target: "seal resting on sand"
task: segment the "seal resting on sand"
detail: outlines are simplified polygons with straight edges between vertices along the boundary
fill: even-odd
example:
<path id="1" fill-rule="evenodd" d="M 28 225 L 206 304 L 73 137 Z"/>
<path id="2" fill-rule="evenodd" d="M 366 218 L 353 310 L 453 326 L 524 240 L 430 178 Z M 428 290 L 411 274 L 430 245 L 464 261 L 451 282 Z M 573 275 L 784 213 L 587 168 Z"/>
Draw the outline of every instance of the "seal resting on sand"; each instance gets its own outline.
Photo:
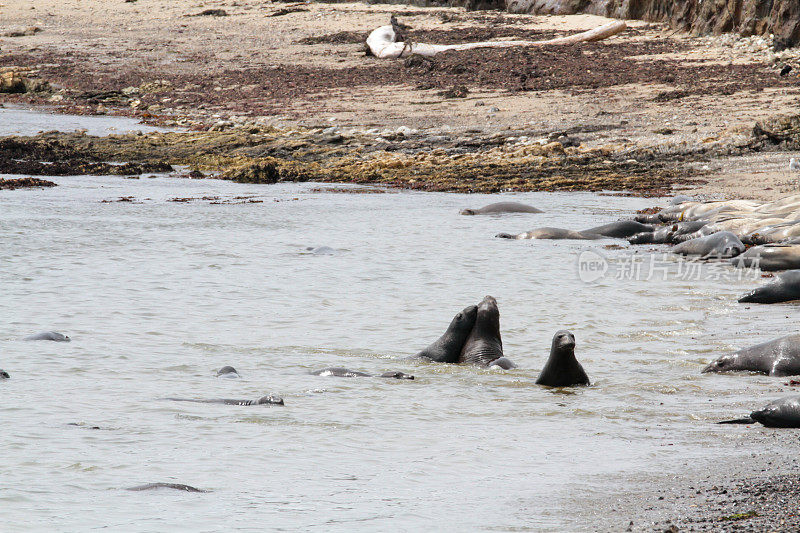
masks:
<path id="1" fill-rule="evenodd" d="M 499 325 L 499 312 L 495 298 L 487 295 L 478 306 L 475 324 L 465 342 L 458 362 L 480 365 L 485 367 L 496 365 L 507 369 L 517 367 L 512 362 L 504 357 Z"/>
<path id="2" fill-rule="evenodd" d="M 728 258 L 736 256 L 745 251 L 745 246 L 734 233 L 723 231 L 706 236 L 685 241 L 675 246 L 672 251 L 678 254 L 698 256 L 702 258 Z"/>
<path id="3" fill-rule="evenodd" d="M 376 376 L 376 375 L 358 371 L 354 371 L 343 367 L 331 367 L 311 372 L 312 375 L 331 377 L 375 377 L 399 379 L 404 379 L 415 380 L 414 376 L 412 375 L 397 371 L 388 371 Z"/>
<path id="4" fill-rule="evenodd" d="M 68 336 L 52 331 L 46 331 L 25 337 L 23 340 L 28 341 L 46 340 L 50 341 L 63 342 L 70 342 L 71 340 Z"/>
<path id="5" fill-rule="evenodd" d="M 778 274 L 774 281 L 765 285 L 759 287 L 737 300 L 741 303 L 761 303 L 768 304 L 796 300 L 800 299 L 800 270 L 791 270 Z"/>
<path id="6" fill-rule="evenodd" d="M 702 373 L 720 373 L 740 371 L 747 371 L 761 373 L 773 376 L 787 376 L 800 375 L 800 334 L 794 334 L 775 339 L 716 358 L 703 369 Z"/>
<path id="7" fill-rule="evenodd" d="M 781 245 L 772 245 L 754 246 L 739 256 L 731 260 L 732 265 L 742 268 L 758 268 L 765 271 L 800 269 L 800 245 Z"/>
<path id="8" fill-rule="evenodd" d="M 590 381 L 582 366 L 574 356 L 575 340 L 574 334 L 566 330 L 560 330 L 555 333 L 552 342 L 550 355 L 545 365 L 535 383 L 551 387 L 590 386 Z"/>
<path id="9" fill-rule="evenodd" d="M 140 491 L 167 488 L 189 492 L 203 493 L 210 492 L 206 490 L 196 488 L 188 485 L 175 483 L 166 483 L 160 482 L 158 483 L 150 483 L 128 488 L 124 490 L 135 491 Z"/>
<path id="10" fill-rule="evenodd" d="M 548 227 L 538 228 L 527 232 L 514 235 L 515 234 L 500 233 L 495 237 L 521 240 L 522 239 L 558 239 L 591 240 L 605 238 L 625 238 L 630 237 L 638 233 L 654 231 L 654 226 L 649 224 L 644 224 L 631 220 L 623 220 L 579 231 Z"/>
<path id="11" fill-rule="evenodd" d="M 542 213 L 543 211 L 532 206 L 516 202 L 497 202 L 478 209 L 464 209 L 459 213 L 462 215 L 475 215 L 494 214 L 517 213 Z"/>
<path id="12" fill-rule="evenodd" d="M 740 419 L 730 420 L 719 422 L 721 424 L 751 424 L 757 422 L 767 427 L 782 428 L 800 428 L 800 396 L 791 396 L 775 400 L 769 403 L 761 409 L 751 413 L 749 417 Z"/>

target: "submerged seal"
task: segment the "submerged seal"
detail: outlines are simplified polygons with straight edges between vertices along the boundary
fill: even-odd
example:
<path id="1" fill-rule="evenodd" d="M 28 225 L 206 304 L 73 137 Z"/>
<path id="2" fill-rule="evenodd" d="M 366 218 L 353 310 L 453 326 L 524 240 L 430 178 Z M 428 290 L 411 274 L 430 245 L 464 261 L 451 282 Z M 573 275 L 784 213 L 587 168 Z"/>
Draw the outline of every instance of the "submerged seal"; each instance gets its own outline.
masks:
<path id="1" fill-rule="evenodd" d="M 71 339 L 67 336 L 53 331 L 46 331 L 25 337 L 23 340 L 27 341 L 46 340 L 60 342 L 70 342 Z"/>
<path id="2" fill-rule="evenodd" d="M 683 255 L 688 255 L 699 256 L 702 258 L 730 258 L 738 255 L 745 251 L 745 246 L 733 232 L 721 231 L 710 235 L 685 241 L 675 246 L 671 251 Z"/>
<path id="3" fill-rule="evenodd" d="M 189 402 L 202 403 L 216 403 L 228 405 L 248 406 L 259 405 L 284 405 L 284 400 L 280 397 L 272 395 L 267 395 L 255 400 L 222 399 L 200 399 L 178 398 L 164 398 L 165 400 Z"/>
<path id="4" fill-rule="evenodd" d="M 358 371 L 354 371 L 343 367 L 331 367 L 311 372 L 312 375 L 330 377 L 375 377 L 399 379 L 405 379 L 414 380 L 415 376 L 398 371 L 388 371 L 376 376 L 376 375 Z"/>
<path id="5" fill-rule="evenodd" d="M 240 376 L 238 372 L 234 367 L 230 366 L 224 366 L 217 371 L 216 375 L 217 377 L 232 378 L 239 378 Z"/>
<path id="6" fill-rule="evenodd" d="M 722 373 L 740 371 L 747 371 L 761 373 L 773 376 L 785 376 L 800 375 L 800 334 L 794 334 L 779 338 L 728 354 L 720 356 L 707 365 L 701 373 Z"/>
<path id="7" fill-rule="evenodd" d="M 10 374 L 7 372 L 1 369 L 0 370 L 0 379 L 10 379 Z"/>
<path id="8" fill-rule="evenodd" d="M 211 491 L 196 488 L 188 485 L 175 483 L 166 483 L 160 482 L 158 483 L 150 483 L 128 488 L 124 490 L 135 491 L 140 491 L 164 488 L 167 488 L 189 492 L 204 493 Z"/>
<path id="9" fill-rule="evenodd" d="M 500 233 L 496 235 L 497 238 L 516 239 L 516 240 L 533 239 L 554 240 L 558 239 L 577 240 L 590 240 L 603 238 L 602 236 L 594 234 L 585 234 L 579 231 L 549 227 L 542 227 L 524 233 L 516 234 Z"/>
<path id="10" fill-rule="evenodd" d="M 574 334 L 566 330 L 558 330 L 553 338 L 549 357 L 545 365 L 535 383 L 541 385 L 553 387 L 563 387 L 581 385 L 590 386 L 590 381 L 582 366 L 574 356 L 575 340 Z"/>
<path id="11" fill-rule="evenodd" d="M 458 363 L 462 349 L 467 338 L 470 334 L 475 324 L 477 313 L 477 307 L 472 305 L 459 312 L 453 319 L 443 335 L 426 348 L 413 356 L 417 358 L 423 357 L 437 362 L 448 363 Z"/>
<path id="12" fill-rule="evenodd" d="M 499 324 L 499 312 L 495 298 L 487 295 L 478 306 L 475 324 L 465 342 L 459 358 L 459 362 L 489 367 L 496 363 L 503 368 L 513 368 L 517 366 L 504 357 Z"/>
<path id="13" fill-rule="evenodd" d="M 800 299 L 800 270 L 791 270 L 778 274 L 775 280 L 765 285 L 759 287 L 737 300 L 741 303 L 762 303 L 766 304 L 777 303 Z"/>
<path id="14" fill-rule="evenodd" d="M 791 396 L 772 401 L 763 408 L 752 412 L 749 417 L 740 419 L 730 420 L 720 422 L 720 424 L 751 424 L 757 422 L 767 427 L 784 428 L 800 428 L 800 396 Z"/>
<path id="15" fill-rule="evenodd" d="M 476 215 L 493 214 L 516 213 L 542 213 L 543 211 L 532 206 L 516 202 L 497 202 L 478 209 L 464 209 L 459 213 L 462 215 Z"/>

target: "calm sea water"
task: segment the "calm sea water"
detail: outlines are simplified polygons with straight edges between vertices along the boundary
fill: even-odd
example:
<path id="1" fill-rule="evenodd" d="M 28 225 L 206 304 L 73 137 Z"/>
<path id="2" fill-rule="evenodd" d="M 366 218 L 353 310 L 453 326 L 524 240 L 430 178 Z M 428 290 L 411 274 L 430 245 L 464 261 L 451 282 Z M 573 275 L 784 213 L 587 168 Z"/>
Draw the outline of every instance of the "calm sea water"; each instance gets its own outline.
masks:
<path id="1" fill-rule="evenodd" d="M 780 379 L 699 374 L 703 364 L 719 353 L 793 332 L 792 305 L 742 307 L 735 298 L 762 281 L 727 277 L 733 270 L 703 268 L 696 279 L 685 279 L 676 260 L 657 247 L 628 248 L 624 241 L 506 241 L 493 236 L 547 225 L 581 229 L 625 217 L 660 200 L 568 193 L 473 195 L 417 193 L 343 194 L 326 185 L 290 184 L 263 186 L 159 176 L 130 180 L 119 177 L 53 177 L 58 188 L 0 192 L 0 366 L 13 376 L 0 384 L 0 500 L 4 531 L 118 531 L 409 530 L 592 530 L 599 525 L 582 522 L 573 508 L 583 495 L 626 491 L 625 476 L 671 471 L 686 461 L 712 461 L 719 453 L 746 454 L 748 433 L 714 425 L 714 420 L 743 414 L 780 391 Z M 488 294 L 498 299 L 505 352 L 521 368 L 502 371 L 403 360 L 440 336 L 455 313 Z M 533 384 L 546 359 L 553 332 L 564 327 L 576 334 L 578 355 L 594 386 L 573 390 L 549 390 Z M 524 201 L 546 210 L 545 214 L 480 217 L 458 216 L 459 208 L 483 205 L 499 199 Z M 374 372 L 396 369 L 415 374 L 416 381 L 319 377 L 308 373 L 330 365 Z M 254 399 L 269 392 L 285 397 L 286 407 L 249 407 L 170 402 L 163 397 Z M 612 264 L 606 276 L 593 283 L 580 281 L 577 256 L 587 250 L 605 255 Z M 642 260 L 662 260 L 667 276 L 621 276 L 635 251 Z M 181 482 L 212 491 L 201 494 L 164 490 L 133 493 L 122 489 L 147 482 Z M 52 329 L 72 336 L 72 343 L 22 342 L 24 335 Z M 217 379 L 213 372 L 224 364 L 237 367 L 243 380 Z M 335 253 L 315 256 L 305 248 L 331 246 Z M 212 204 L 242 198 L 259 199 L 262 203 Z M 127 195 L 141 202 L 102 202 Z"/>

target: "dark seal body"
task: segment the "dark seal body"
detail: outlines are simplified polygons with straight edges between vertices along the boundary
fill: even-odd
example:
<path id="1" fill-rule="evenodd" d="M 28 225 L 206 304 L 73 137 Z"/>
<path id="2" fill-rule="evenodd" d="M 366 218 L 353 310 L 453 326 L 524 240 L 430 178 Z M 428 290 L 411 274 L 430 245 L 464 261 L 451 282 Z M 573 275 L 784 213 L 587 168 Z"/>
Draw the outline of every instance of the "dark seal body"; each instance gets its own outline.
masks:
<path id="1" fill-rule="evenodd" d="M 761 373 L 773 376 L 787 376 L 800 375 L 800 334 L 793 334 L 776 339 L 718 357 L 705 367 L 702 373 L 721 373 L 741 371 L 747 371 Z"/>
<path id="2" fill-rule="evenodd" d="M 423 357 L 437 362 L 450 363 L 458 363 L 462 349 L 475 324 L 477 312 L 477 307 L 473 305 L 466 308 L 457 314 L 453 319 L 444 334 L 432 344 L 413 357 Z"/>
<path id="3" fill-rule="evenodd" d="M 71 339 L 67 336 L 53 331 L 47 331 L 28 336 L 22 340 L 29 341 L 44 340 L 60 342 L 70 342 Z"/>
<path id="4" fill-rule="evenodd" d="M 772 401 L 763 408 L 752 412 L 749 417 L 740 419 L 730 420 L 720 422 L 720 424 L 751 424 L 757 422 L 767 427 L 782 428 L 800 428 L 800 396 L 791 396 Z"/>
<path id="5" fill-rule="evenodd" d="M 7 372 L 1 369 L 0 370 L 0 379 L 10 379 L 10 374 Z"/>
<path id="6" fill-rule="evenodd" d="M 731 260 L 732 265 L 742 268 L 758 268 L 764 271 L 772 271 L 781 270 L 800 269 L 800 245 L 793 244 L 787 245 L 775 244 L 777 245 L 769 245 L 755 246 L 749 249 L 740 256 Z"/>
<path id="7" fill-rule="evenodd" d="M 478 306 L 475 324 L 465 342 L 458 362 L 485 366 L 489 366 L 495 361 L 504 357 L 499 324 L 499 312 L 496 300 L 490 296 L 486 296 Z"/>
<path id="8" fill-rule="evenodd" d="M 574 356 L 575 340 L 574 336 L 570 331 L 560 330 L 553 336 L 550 355 L 535 384 L 553 387 L 563 387 L 583 385 L 589 387 L 590 381 L 582 366 Z"/>
<path id="9" fill-rule="evenodd" d="M 388 371 L 376 376 L 375 375 L 359 371 L 356 371 L 341 367 L 331 367 L 320 370 L 311 372 L 312 375 L 320 376 L 345 377 L 375 377 L 399 379 L 406 379 L 413 380 L 415 376 L 398 371 Z"/>
<path id="10" fill-rule="evenodd" d="M 461 215 L 477 215 L 494 214 L 517 213 L 542 213 L 543 211 L 532 206 L 516 202 L 497 202 L 478 209 L 465 209 L 460 212 Z"/>
<path id="11" fill-rule="evenodd" d="M 639 233 L 646 232 L 650 232 L 654 231 L 655 227 L 649 224 L 645 224 L 632 220 L 623 220 L 599 226 L 579 232 L 586 235 L 600 235 L 604 237 L 615 238 L 627 238 Z"/>
<path id="12" fill-rule="evenodd" d="M 240 376 L 238 372 L 234 367 L 230 366 L 224 366 L 217 371 L 216 375 L 217 377 L 234 378 L 239 378 Z"/>
<path id="13" fill-rule="evenodd" d="M 800 299 L 800 270 L 790 270 L 777 275 L 776 279 L 772 282 L 757 288 L 752 291 L 738 300 L 741 303 L 761 303 L 768 304 L 796 300 Z"/>

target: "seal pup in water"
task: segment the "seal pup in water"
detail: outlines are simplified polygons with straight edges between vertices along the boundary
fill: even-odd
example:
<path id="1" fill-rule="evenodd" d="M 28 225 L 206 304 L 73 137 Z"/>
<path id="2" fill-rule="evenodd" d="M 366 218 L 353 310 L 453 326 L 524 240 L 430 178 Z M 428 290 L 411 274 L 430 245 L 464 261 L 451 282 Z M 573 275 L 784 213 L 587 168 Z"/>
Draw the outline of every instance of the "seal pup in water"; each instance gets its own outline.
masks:
<path id="1" fill-rule="evenodd" d="M 716 358 L 703 369 L 701 373 L 722 373 L 740 371 L 747 371 L 761 373 L 773 376 L 787 376 L 800 375 L 800 334 L 794 334 L 775 339 Z"/>
<path id="2" fill-rule="evenodd" d="M 800 428 L 800 396 L 792 396 L 774 400 L 761 409 L 751 413 L 749 417 L 738 419 L 719 422 L 719 424 L 751 424 L 757 422 L 767 427 L 782 428 Z"/>
<path id="3" fill-rule="evenodd" d="M 744 303 L 762 303 L 767 304 L 784 302 L 800 299 L 800 270 L 791 270 L 778 274 L 774 281 L 757 288 L 740 298 L 737 302 Z"/>
<path id="4" fill-rule="evenodd" d="M 311 372 L 312 375 L 330 377 L 375 377 L 399 379 L 404 379 L 415 380 L 414 376 L 412 375 L 397 371 L 388 371 L 379 375 L 375 375 L 359 371 L 355 371 L 341 367 L 331 367 Z"/>
<path id="5" fill-rule="evenodd" d="M 211 491 L 196 488 L 188 485 L 175 483 L 168 483 L 161 482 L 157 483 L 149 483 L 124 489 L 130 491 L 140 491 L 167 488 L 189 492 L 202 493 L 206 493 Z"/>
<path id="6" fill-rule="evenodd" d="M 284 405 L 284 400 L 280 397 L 272 395 L 267 395 L 255 400 L 222 399 L 200 399 L 178 398 L 164 398 L 164 400 L 201 403 L 215 403 L 229 405 L 247 406 L 262 405 Z"/>
<path id="7" fill-rule="evenodd" d="M 447 363 L 458 363 L 462 349 L 475 324 L 477 313 L 477 306 L 473 305 L 467 307 L 456 315 L 453 319 L 443 335 L 426 348 L 415 355 L 414 358 L 426 358 L 436 362 Z"/>
<path id="8" fill-rule="evenodd" d="M 566 330 L 560 330 L 555 333 L 552 342 L 550 356 L 535 383 L 551 387 L 584 386 L 590 386 L 590 381 L 582 366 L 574 356 L 575 340 L 574 334 Z"/>
<path id="9" fill-rule="evenodd" d="M 28 341 L 46 340 L 60 342 L 70 342 L 71 340 L 68 336 L 52 331 L 45 331 L 47 332 L 42 332 L 25 337 L 23 340 Z"/>
<path id="10" fill-rule="evenodd" d="M 499 312 L 495 298 L 487 295 L 478 306 L 475 324 L 465 342 L 460 355 L 458 362 L 473 364 L 486 367 L 497 366 L 506 369 L 516 368 L 515 364 L 504 357 L 499 324 Z"/>
<path id="11" fill-rule="evenodd" d="M 459 213 L 462 215 L 477 215 L 494 214 L 517 213 L 542 213 L 543 211 L 532 206 L 516 202 L 497 202 L 478 209 L 464 209 Z"/>

